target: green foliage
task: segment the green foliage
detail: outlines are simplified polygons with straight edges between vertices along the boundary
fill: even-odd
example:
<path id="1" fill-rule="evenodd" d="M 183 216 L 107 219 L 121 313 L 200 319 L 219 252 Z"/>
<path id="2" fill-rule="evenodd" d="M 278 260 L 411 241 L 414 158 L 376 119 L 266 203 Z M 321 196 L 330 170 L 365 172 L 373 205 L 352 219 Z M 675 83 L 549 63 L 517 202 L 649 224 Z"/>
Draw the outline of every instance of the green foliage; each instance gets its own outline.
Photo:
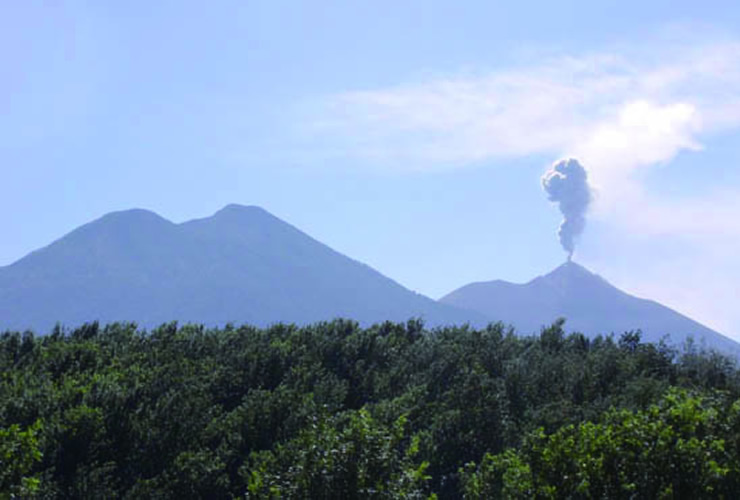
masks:
<path id="1" fill-rule="evenodd" d="M 21 430 L 20 426 L 16 424 L 11 425 L 7 428 L 0 428 L 0 499 L 32 496 L 38 491 L 39 479 L 37 475 L 32 475 L 31 471 L 35 463 L 40 461 L 41 455 L 38 445 L 38 434 L 41 428 L 41 422 L 37 421 L 25 430 Z"/>
<path id="2" fill-rule="evenodd" d="M 533 337 L 519 337 L 499 323 L 480 330 L 464 327 L 425 330 L 421 321 L 378 324 L 366 329 L 351 321 L 338 320 L 301 327 L 278 324 L 264 330 L 248 326 L 210 329 L 195 325 L 166 324 L 148 333 L 131 324 L 85 325 L 68 333 L 58 326 L 48 337 L 8 332 L 0 335 L 0 490 L 5 497 L 84 498 L 425 498 L 494 497 L 638 495 L 642 491 L 656 494 L 718 496 L 737 486 L 737 458 L 740 454 L 740 378 L 733 362 L 716 354 L 691 351 L 681 358 L 663 345 L 641 344 L 639 332 L 629 332 L 618 339 L 566 334 L 560 321 Z"/>
<path id="3" fill-rule="evenodd" d="M 248 498 L 315 498 L 338 499 L 365 498 L 427 498 L 423 487 L 430 478 L 425 472 L 429 462 L 417 463 L 414 458 L 418 454 L 419 436 L 408 438 L 406 431 L 406 419 L 403 415 L 391 426 L 384 425 L 373 418 L 368 410 L 362 409 L 333 417 L 323 416 L 316 419 L 294 439 L 283 445 L 279 445 L 275 452 L 267 451 L 252 454 L 250 461 L 243 470 L 248 479 Z"/>
<path id="4" fill-rule="evenodd" d="M 688 498 L 733 498 L 740 489 L 740 455 L 728 445 L 727 439 L 736 440 L 734 432 L 740 422 L 740 400 L 730 404 L 725 397 L 714 398 L 690 395 L 686 390 L 671 390 L 659 403 L 639 411 L 613 409 L 605 413 L 597 423 L 587 422 L 563 427 L 549 436 L 541 428 L 529 435 L 519 450 L 510 449 L 498 455 L 487 454 L 479 467 L 469 463 L 462 474 L 466 498 L 673 498 L 677 496 Z"/>

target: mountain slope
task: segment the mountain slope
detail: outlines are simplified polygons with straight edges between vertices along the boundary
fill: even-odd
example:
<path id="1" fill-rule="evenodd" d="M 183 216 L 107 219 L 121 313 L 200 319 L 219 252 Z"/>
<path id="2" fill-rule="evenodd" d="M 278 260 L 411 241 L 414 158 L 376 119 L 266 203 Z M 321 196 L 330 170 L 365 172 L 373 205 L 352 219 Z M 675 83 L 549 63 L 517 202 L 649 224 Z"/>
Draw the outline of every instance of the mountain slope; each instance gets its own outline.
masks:
<path id="1" fill-rule="evenodd" d="M 533 333 L 560 317 L 566 317 L 568 330 L 579 331 L 589 335 L 614 333 L 618 335 L 629 330 L 642 329 L 644 341 L 657 342 L 666 334 L 670 335 L 669 343 L 680 345 L 691 335 L 697 343 L 725 352 L 740 356 L 740 345 L 728 338 L 656 302 L 635 297 L 623 292 L 576 263 L 567 262 L 545 276 L 541 276 L 525 284 L 515 284 L 499 280 L 495 281 L 474 283 L 461 287 L 440 299 L 441 303 L 471 310 L 515 326 L 521 333 Z"/>
<path id="2" fill-rule="evenodd" d="M 410 291 L 369 267 L 340 254 L 258 207 L 230 205 L 210 217 L 176 225 L 145 209 L 112 213 L 77 229 L 47 247 L 32 253 L 12 265 L 0 268 L 0 329 L 33 329 L 45 333 L 57 322 L 72 326 L 88 321 L 135 321 L 147 327 L 174 320 L 204 323 L 210 325 L 247 322 L 262 325 L 281 321 L 301 323 L 345 317 L 367 324 L 387 320 L 404 321 L 412 317 L 422 317 L 428 325 L 472 322 L 479 325 L 486 322 L 483 316 L 442 304 Z"/>

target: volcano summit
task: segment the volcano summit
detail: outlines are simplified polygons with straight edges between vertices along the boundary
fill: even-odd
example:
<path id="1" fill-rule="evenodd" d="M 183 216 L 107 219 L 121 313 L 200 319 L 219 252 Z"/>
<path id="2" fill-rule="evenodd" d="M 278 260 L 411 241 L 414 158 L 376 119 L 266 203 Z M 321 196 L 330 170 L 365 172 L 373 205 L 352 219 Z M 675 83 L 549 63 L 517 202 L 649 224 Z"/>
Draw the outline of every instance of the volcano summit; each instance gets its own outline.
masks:
<path id="1" fill-rule="evenodd" d="M 567 331 L 578 331 L 590 336 L 613 333 L 618 336 L 627 331 L 641 329 L 645 342 L 659 342 L 664 335 L 669 335 L 667 342 L 672 345 L 680 346 L 691 336 L 698 345 L 740 357 L 740 344 L 677 312 L 656 302 L 632 296 L 618 289 L 599 276 L 570 260 L 546 275 L 538 277 L 525 284 L 517 284 L 499 280 L 471 283 L 456 290 L 441 298 L 440 302 L 479 313 L 512 325 L 521 333 L 537 333 L 542 326 L 550 324 L 559 317 L 566 318 Z"/>

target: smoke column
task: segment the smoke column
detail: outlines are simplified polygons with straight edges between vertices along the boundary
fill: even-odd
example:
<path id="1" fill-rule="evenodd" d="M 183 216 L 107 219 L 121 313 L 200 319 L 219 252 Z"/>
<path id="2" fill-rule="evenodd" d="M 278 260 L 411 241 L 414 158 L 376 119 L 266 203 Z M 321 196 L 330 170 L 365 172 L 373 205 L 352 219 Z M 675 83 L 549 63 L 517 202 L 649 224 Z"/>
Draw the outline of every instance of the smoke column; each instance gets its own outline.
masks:
<path id="1" fill-rule="evenodd" d="M 567 159 L 556 162 L 545 174 L 542 179 L 542 185 L 547 194 L 550 201 L 557 202 L 564 218 L 558 232 L 561 245 L 568 253 L 568 262 L 572 259 L 576 238 L 584 230 L 586 222 L 585 215 L 591 199 L 591 192 L 587 180 L 587 173 L 583 166 L 575 159 Z"/>

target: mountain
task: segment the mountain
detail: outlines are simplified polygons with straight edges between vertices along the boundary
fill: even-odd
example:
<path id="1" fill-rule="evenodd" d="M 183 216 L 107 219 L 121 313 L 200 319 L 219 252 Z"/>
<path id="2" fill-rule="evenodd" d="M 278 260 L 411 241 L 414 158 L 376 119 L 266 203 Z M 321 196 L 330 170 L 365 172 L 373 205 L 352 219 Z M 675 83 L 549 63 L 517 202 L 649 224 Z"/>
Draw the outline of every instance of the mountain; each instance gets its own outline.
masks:
<path id="1" fill-rule="evenodd" d="M 262 325 L 278 322 L 305 323 L 344 317 L 366 324 L 388 320 L 405 321 L 412 317 L 422 317 L 428 326 L 469 322 L 479 325 L 487 322 L 483 316 L 442 304 L 410 291 L 366 265 L 346 257 L 258 207 L 230 205 L 210 217 L 176 225 L 152 212 L 138 209 L 112 213 L 75 230 L 50 245 L 0 269 L 0 329 L 31 329 L 41 332 L 48 331 L 58 322 L 71 327 L 90 321 L 133 321 L 148 328 L 173 320 L 219 325 L 229 322 Z"/>
<path id="2" fill-rule="evenodd" d="M 642 329 L 644 342 L 657 342 L 666 334 L 670 334 L 669 343 L 680 346 L 690 335 L 700 345 L 740 357 L 740 344 L 654 301 L 637 298 L 618 289 L 599 276 L 572 261 L 560 266 L 547 275 L 538 277 L 525 284 L 515 284 L 500 280 L 467 284 L 440 299 L 441 303 L 474 311 L 514 326 L 522 333 L 537 333 L 542 326 L 550 324 L 559 317 L 566 317 L 566 327 L 571 331 L 577 331 L 590 335 L 614 333 L 618 335 L 626 331 Z"/>

